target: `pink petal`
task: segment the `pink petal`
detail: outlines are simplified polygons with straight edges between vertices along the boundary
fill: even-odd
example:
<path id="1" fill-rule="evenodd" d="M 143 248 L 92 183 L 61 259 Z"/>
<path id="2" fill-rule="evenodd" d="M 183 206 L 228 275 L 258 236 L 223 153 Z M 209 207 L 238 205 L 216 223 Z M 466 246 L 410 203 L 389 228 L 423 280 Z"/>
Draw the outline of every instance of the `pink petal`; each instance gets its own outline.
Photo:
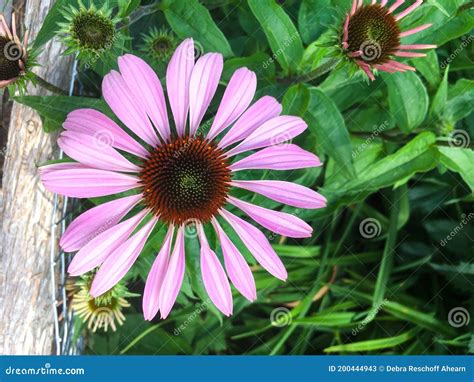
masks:
<path id="1" fill-rule="evenodd" d="M 146 215 L 147 211 L 144 210 L 131 218 L 116 225 L 100 233 L 89 241 L 73 258 L 68 268 L 68 273 L 74 276 L 80 275 L 92 270 L 104 262 L 110 254 L 123 244 L 133 232 Z"/>
<path id="2" fill-rule="evenodd" d="M 406 0 L 396 0 L 394 4 L 390 7 L 388 12 L 391 13 L 393 12 L 401 6 L 405 1 Z"/>
<path id="3" fill-rule="evenodd" d="M 89 135 L 77 132 L 65 131 L 60 136 L 58 140 L 58 144 L 65 154 L 73 159 L 90 167 L 104 170 L 126 172 L 134 172 L 138 173 L 140 169 L 137 165 L 133 164 L 113 148 L 109 143 L 93 137 Z"/>
<path id="4" fill-rule="evenodd" d="M 317 156 L 310 152 L 304 150 L 293 144 L 287 144 L 268 147 L 234 163 L 230 167 L 233 172 L 248 169 L 260 169 L 283 170 L 287 170 L 314 167 L 321 166 L 322 164 Z"/>
<path id="5" fill-rule="evenodd" d="M 307 127 L 307 125 L 301 118 L 292 116 L 278 116 L 266 122 L 258 128 L 241 143 L 226 153 L 228 157 L 247 151 L 256 149 L 272 145 L 277 145 L 288 141 L 302 133 Z"/>
<path id="6" fill-rule="evenodd" d="M 424 30 L 432 26 L 434 24 L 430 23 L 429 24 L 425 24 L 403 32 L 400 35 L 401 38 L 409 36 L 415 34 Z"/>
<path id="7" fill-rule="evenodd" d="M 123 278 L 130 269 L 140 254 L 158 219 L 154 216 L 150 221 L 145 224 L 142 228 L 119 247 L 106 259 L 95 276 L 91 286 L 90 293 L 92 297 L 98 297 L 111 289 Z"/>
<path id="8" fill-rule="evenodd" d="M 400 57 L 426 57 L 426 54 L 422 53 L 410 52 L 398 51 L 394 53 L 395 56 Z"/>
<path id="9" fill-rule="evenodd" d="M 169 101 L 174 118 L 178 135 L 180 136 L 184 135 L 186 126 L 187 115 L 189 107 L 189 88 L 191 76 L 194 65 L 194 44 L 192 38 L 188 38 L 181 43 L 173 54 L 168 66 L 166 76 L 166 82 Z"/>
<path id="10" fill-rule="evenodd" d="M 145 320 L 152 320 L 156 315 L 159 309 L 159 297 L 161 288 L 168 265 L 174 230 L 174 226 L 170 226 L 166 236 L 162 245 L 162 247 L 155 260 L 148 275 L 144 291 L 142 305 Z"/>
<path id="11" fill-rule="evenodd" d="M 231 186 L 234 186 L 258 193 L 281 203 L 301 208 L 312 209 L 322 208 L 326 206 L 327 201 L 324 197 L 311 189 L 291 182 L 271 180 L 263 180 L 261 181 L 233 181 Z"/>
<path id="12" fill-rule="evenodd" d="M 184 235 L 184 229 L 182 225 L 178 230 L 175 244 L 161 289 L 159 297 L 160 305 L 161 318 L 164 319 L 168 316 L 174 304 L 179 293 L 184 276 L 185 268 L 185 258 Z"/>
<path id="13" fill-rule="evenodd" d="M 210 248 L 201 224 L 198 224 L 198 233 L 201 246 L 200 259 L 202 278 L 205 288 L 211 300 L 214 304 L 224 315 L 229 316 L 232 314 L 233 308 L 232 294 L 228 280 L 224 270 L 215 253 Z"/>
<path id="14" fill-rule="evenodd" d="M 250 301 L 254 301 L 257 297 L 256 292 L 256 285 L 250 268 L 245 260 L 237 248 L 232 242 L 220 226 L 216 219 L 213 218 L 212 223 L 218 236 L 221 245 L 226 271 L 231 281 L 238 291 Z"/>
<path id="15" fill-rule="evenodd" d="M 356 62 L 359 66 L 364 71 L 371 81 L 375 81 L 375 77 L 372 71 L 370 66 L 366 64 L 362 61 L 358 60 L 356 60 Z"/>
<path id="16" fill-rule="evenodd" d="M 417 70 L 413 67 L 402 63 L 393 60 L 386 63 L 384 64 L 396 69 L 407 70 L 415 71 Z"/>
<path id="17" fill-rule="evenodd" d="M 92 169 L 74 168 L 74 169 L 40 172 L 42 182 L 48 191 L 60 194 L 68 197 L 85 198 L 96 197 L 110 195 L 130 190 L 141 186 L 139 179 L 133 176 L 97 169 Z"/>
<path id="18" fill-rule="evenodd" d="M 38 169 L 41 176 L 58 171 L 63 170 L 85 169 L 90 169 L 90 167 L 86 166 L 83 164 L 75 162 L 59 162 L 61 163 L 56 163 L 42 166 Z"/>
<path id="19" fill-rule="evenodd" d="M 99 139 L 104 142 L 108 142 L 115 148 L 131 153 L 140 157 L 145 158 L 148 153 L 146 149 L 137 142 L 112 120 L 103 114 L 93 109 L 78 109 L 68 114 L 67 118 L 63 125 L 66 130 L 90 135 Z"/>
<path id="20" fill-rule="evenodd" d="M 198 129 L 203 117 L 204 116 L 217 89 L 223 68 L 223 55 L 216 53 L 208 53 L 198 59 L 193 69 L 190 81 L 190 135 L 193 136 Z"/>
<path id="21" fill-rule="evenodd" d="M 399 50 L 424 50 L 433 49 L 437 48 L 437 45 L 427 44 L 413 44 L 411 45 L 401 45 L 399 46 Z"/>
<path id="22" fill-rule="evenodd" d="M 250 104 L 254 96 L 257 82 L 255 73 L 245 68 L 241 68 L 235 71 L 227 86 L 220 105 L 210 130 L 207 137 L 210 140 L 214 138 L 221 132 L 233 123 L 247 108 Z"/>
<path id="23" fill-rule="evenodd" d="M 357 9 L 358 3 L 357 5 L 358 1 L 359 0 L 353 0 L 352 6 L 351 9 L 351 16 L 354 15 Z"/>
<path id="24" fill-rule="evenodd" d="M 343 37 L 344 49 L 347 49 L 348 45 L 347 41 L 348 39 L 348 33 L 350 17 L 351 16 L 347 15 L 344 23 L 343 30 Z"/>
<path id="25" fill-rule="evenodd" d="M 412 12 L 417 8 L 423 3 L 423 0 L 416 0 L 416 2 L 407 8 L 402 12 L 398 14 L 394 19 L 398 21 Z"/>
<path id="26" fill-rule="evenodd" d="M 127 54 L 118 58 L 118 64 L 123 78 L 131 91 L 133 98 L 137 100 L 144 108 L 163 140 L 167 140 L 170 136 L 170 130 L 166 105 L 163 89 L 160 80 L 152 68 L 144 61 L 140 58 L 131 54 Z"/>
<path id="27" fill-rule="evenodd" d="M 104 98 L 112 110 L 122 122 L 138 136 L 151 146 L 156 146 L 159 142 L 157 135 L 143 107 L 139 99 L 135 98 L 132 92 L 122 76 L 116 71 L 112 71 L 105 76 L 102 85 L 102 90 Z"/>
<path id="28" fill-rule="evenodd" d="M 278 211 L 275 211 L 240 200 L 233 197 L 229 197 L 229 202 L 239 208 L 243 211 L 259 224 L 275 233 L 285 236 L 296 238 L 304 238 L 311 237 L 313 229 L 309 225 L 302 220 L 290 214 Z"/>
<path id="29" fill-rule="evenodd" d="M 229 212 L 225 210 L 221 210 L 221 215 L 233 228 L 236 231 L 240 238 L 262 267 L 276 277 L 282 280 L 287 280 L 287 272 L 282 262 L 271 246 L 264 234 L 258 229 L 249 223 Z"/>
<path id="30" fill-rule="evenodd" d="M 258 127 L 269 120 L 280 115 L 282 108 L 281 104 L 274 98 L 269 96 L 264 96 L 254 103 L 251 107 L 246 110 L 229 131 L 221 140 L 218 145 L 221 149 L 223 149 L 232 144 L 248 137 Z"/>
<path id="31" fill-rule="evenodd" d="M 97 206 L 83 213 L 70 224 L 62 236 L 60 241 L 60 245 L 65 252 L 73 252 L 79 250 L 95 237 L 105 231 L 114 226 L 142 199 L 143 195 L 139 194 L 114 200 Z"/>

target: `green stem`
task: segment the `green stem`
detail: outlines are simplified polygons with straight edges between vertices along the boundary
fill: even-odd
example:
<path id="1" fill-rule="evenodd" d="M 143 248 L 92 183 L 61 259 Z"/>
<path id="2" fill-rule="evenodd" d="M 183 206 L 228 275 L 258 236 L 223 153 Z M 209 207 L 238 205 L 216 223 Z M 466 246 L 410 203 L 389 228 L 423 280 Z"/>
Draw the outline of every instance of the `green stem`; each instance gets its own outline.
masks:
<path id="1" fill-rule="evenodd" d="M 52 84 L 36 74 L 34 74 L 35 82 L 37 83 L 44 88 L 55 94 L 60 95 L 68 95 L 68 93 L 64 90 Z"/>
<path id="2" fill-rule="evenodd" d="M 280 82 L 288 84 L 303 82 L 309 82 L 313 81 L 327 73 L 336 67 L 340 60 L 336 58 L 332 58 L 320 66 L 313 70 L 309 72 L 299 75 L 291 77 L 285 78 L 280 79 Z"/>

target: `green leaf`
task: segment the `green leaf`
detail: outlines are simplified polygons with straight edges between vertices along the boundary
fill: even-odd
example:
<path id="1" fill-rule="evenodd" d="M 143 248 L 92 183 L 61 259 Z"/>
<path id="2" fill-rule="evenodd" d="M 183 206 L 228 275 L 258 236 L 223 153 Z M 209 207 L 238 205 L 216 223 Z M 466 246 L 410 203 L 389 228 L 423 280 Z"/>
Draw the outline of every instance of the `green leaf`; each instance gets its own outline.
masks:
<path id="1" fill-rule="evenodd" d="M 225 61 L 224 66 L 223 72 L 221 80 L 227 82 L 229 81 L 233 73 L 238 69 L 242 67 L 246 67 L 251 70 L 255 72 L 259 78 L 265 78 L 269 80 L 269 81 L 273 81 L 275 76 L 275 64 L 272 62 L 270 62 L 270 58 L 267 53 L 259 52 L 247 57 L 238 57 L 229 59 Z"/>
<path id="2" fill-rule="evenodd" d="M 473 111 L 474 97 L 474 80 L 464 79 L 460 79 L 457 83 L 449 88 L 448 93 L 448 101 L 445 110 L 444 118 L 448 121 L 454 124 L 454 123 L 463 119 L 470 115 Z"/>
<path id="3" fill-rule="evenodd" d="M 273 58 L 277 60 L 283 69 L 285 74 L 296 72 L 303 56 L 303 45 L 301 39 L 297 30 L 290 18 L 285 12 L 281 6 L 277 4 L 275 0 L 247 0 L 252 12 L 258 20 L 264 31 L 273 52 Z"/>
<path id="4" fill-rule="evenodd" d="M 373 340 L 354 342 L 349 344 L 339 345 L 332 346 L 324 349 L 325 353 L 346 352 L 359 352 L 379 350 L 383 349 L 392 348 L 402 344 L 412 339 L 420 329 L 415 328 L 393 337 L 382 338 Z"/>
<path id="5" fill-rule="evenodd" d="M 331 7 L 331 0 L 303 0 L 298 15 L 298 25 L 301 36 L 305 43 L 310 43 L 318 38 L 326 29 L 326 25 L 330 25 L 335 14 L 335 9 Z"/>
<path id="6" fill-rule="evenodd" d="M 434 119 L 435 118 L 439 118 L 444 112 L 446 105 L 448 97 L 448 81 L 449 65 L 445 71 L 443 78 L 439 87 L 433 99 L 430 109 L 430 117 Z"/>
<path id="7" fill-rule="evenodd" d="M 289 88 L 285 94 L 282 101 L 283 109 L 282 114 L 289 115 L 295 115 L 303 117 L 307 111 L 310 99 L 310 95 L 307 87 L 302 84 L 296 84 Z"/>
<path id="8" fill-rule="evenodd" d="M 474 191 L 474 151 L 470 149 L 457 148 L 451 147 L 443 147 L 438 147 L 440 154 L 440 162 L 445 166 L 452 171 L 459 173 L 463 179 L 470 188 L 473 193 Z"/>
<path id="9" fill-rule="evenodd" d="M 309 130 L 316 136 L 318 143 L 329 156 L 334 159 L 337 166 L 345 173 L 347 177 L 355 177 L 355 172 L 352 160 L 352 148 L 350 138 L 343 118 L 335 103 L 319 89 L 313 87 L 309 88 L 310 96 L 310 101 L 308 111 L 305 116 L 309 123 Z"/>
<path id="10" fill-rule="evenodd" d="M 69 5 L 76 6 L 78 1 L 74 0 L 70 1 L 68 0 L 57 0 L 47 14 L 44 20 L 41 28 L 37 35 L 33 44 L 33 49 L 39 49 L 50 40 L 53 38 L 60 28 L 57 24 L 65 19 L 61 13 L 61 12 L 64 7 Z"/>
<path id="11" fill-rule="evenodd" d="M 438 57 L 435 50 L 430 50 L 426 52 L 427 56 L 423 59 L 415 58 L 409 61 L 425 79 L 429 84 L 431 88 L 436 88 L 441 81 L 440 66 L 438 61 Z"/>
<path id="12" fill-rule="evenodd" d="M 195 46 L 196 50 L 212 51 L 220 52 L 226 57 L 231 57 L 234 55 L 229 43 L 224 35 L 213 20 L 208 10 L 196 0 L 164 0 L 161 6 L 167 21 L 175 33 L 182 39 L 193 37 L 195 41 Z"/>
<path id="13" fill-rule="evenodd" d="M 403 132 L 408 133 L 412 131 L 422 124 L 425 119 L 427 113 L 429 101 L 426 89 L 419 77 L 414 73 L 410 71 L 403 73 L 389 74 L 383 73 L 382 77 L 387 85 L 389 97 L 389 104 L 391 113 L 396 123 Z"/>
<path id="14" fill-rule="evenodd" d="M 44 127 L 46 132 L 51 132 L 60 129 L 67 116 L 68 113 L 74 110 L 82 108 L 92 108 L 103 112 L 113 117 L 113 114 L 107 105 L 104 100 L 95 98 L 59 96 L 22 96 L 13 98 L 15 101 L 35 109 L 45 121 Z"/>

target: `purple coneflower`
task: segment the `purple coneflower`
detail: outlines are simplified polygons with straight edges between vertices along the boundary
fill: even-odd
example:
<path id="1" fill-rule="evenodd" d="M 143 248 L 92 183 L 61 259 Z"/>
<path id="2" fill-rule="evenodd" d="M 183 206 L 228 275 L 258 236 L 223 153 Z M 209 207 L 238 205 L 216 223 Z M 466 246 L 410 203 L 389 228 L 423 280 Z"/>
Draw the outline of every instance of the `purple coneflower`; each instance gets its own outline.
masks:
<path id="1" fill-rule="evenodd" d="M 26 73 L 26 62 L 28 55 L 27 50 L 28 38 L 28 34 L 26 32 L 22 42 L 16 32 L 16 21 L 15 14 L 12 14 L 12 25 L 10 29 L 3 14 L 0 13 L 0 88 L 7 87 L 15 82 Z"/>
<path id="2" fill-rule="evenodd" d="M 200 243 L 200 262 L 203 283 L 212 302 L 227 316 L 233 311 L 232 295 L 228 277 L 238 291 L 250 301 L 256 300 L 256 287 L 250 268 L 223 228 L 223 222 L 234 230 L 262 267 L 281 280 L 288 278 L 285 268 L 262 231 L 226 209 L 231 205 L 241 210 L 262 226 L 278 234 L 295 238 L 306 238 L 312 236 L 312 228 L 299 218 L 290 214 L 265 208 L 231 196 L 230 192 L 234 187 L 247 190 L 291 206 L 311 209 L 325 207 L 326 199 L 311 189 L 290 182 L 270 180 L 234 180 L 233 176 L 236 172 L 249 169 L 289 170 L 320 166 L 320 161 L 315 155 L 292 144 L 278 144 L 300 135 L 308 126 L 300 117 L 280 116 L 282 108 L 275 98 L 264 96 L 250 106 L 256 90 L 256 74 L 246 68 L 237 69 L 229 81 L 217 112 L 205 137 L 200 133 L 203 128 L 202 120 L 218 86 L 223 67 L 222 54 L 206 53 L 195 62 L 193 40 L 188 38 L 175 51 L 167 68 L 166 89 L 175 124 L 170 126 L 164 93 L 159 79 L 151 67 L 138 57 L 128 54 L 118 59 L 120 72 L 113 71 L 105 76 L 102 87 L 104 98 L 117 117 L 130 131 L 130 135 L 101 112 L 89 109 L 76 110 L 68 115 L 58 143 L 67 155 L 78 162 L 47 165 L 41 168 L 41 178 L 47 190 L 71 197 L 86 198 L 106 196 L 129 191 L 129 195 L 100 205 L 82 214 L 68 228 L 59 243 L 66 252 L 78 251 L 68 269 L 70 274 L 79 275 L 99 267 L 91 287 L 91 295 L 95 297 L 105 293 L 124 277 L 138 257 L 158 221 L 167 226 L 167 233 L 147 278 L 143 299 L 144 319 L 151 320 L 160 310 L 162 319 L 167 317 L 179 293 L 185 270 L 185 229 L 190 222 L 195 224 Z M 212 225 L 222 249 L 224 268 L 206 237 L 204 225 Z M 243 154 L 240 160 L 233 160 L 237 154 Z M 132 209 L 137 213 L 128 218 Z"/>
<path id="3" fill-rule="evenodd" d="M 353 0 L 351 11 L 347 15 L 343 27 L 343 34 L 342 41 L 343 49 L 349 58 L 353 60 L 367 75 L 371 80 L 375 80 L 373 69 L 392 73 L 396 72 L 415 71 L 413 67 L 396 61 L 394 57 L 425 57 L 425 53 L 412 52 L 412 50 L 422 50 L 436 48 L 436 45 L 421 44 L 403 45 L 401 39 L 429 28 L 433 24 L 427 24 L 402 32 L 399 23 L 401 19 L 411 13 L 422 4 L 424 0 L 417 0 L 411 5 L 399 13 L 395 14 L 398 8 L 404 4 L 406 0 L 395 0 L 392 5 L 388 6 L 388 0 L 371 0 L 371 5 L 365 5 L 363 0 Z"/>

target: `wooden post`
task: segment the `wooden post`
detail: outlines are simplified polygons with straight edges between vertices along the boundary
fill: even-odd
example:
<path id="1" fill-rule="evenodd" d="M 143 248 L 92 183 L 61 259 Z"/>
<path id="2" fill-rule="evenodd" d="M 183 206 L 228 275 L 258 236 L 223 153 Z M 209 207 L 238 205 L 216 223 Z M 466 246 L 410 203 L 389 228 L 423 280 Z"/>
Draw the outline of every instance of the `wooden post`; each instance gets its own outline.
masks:
<path id="1" fill-rule="evenodd" d="M 34 355 L 54 353 L 54 329 L 52 291 L 50 272 L 51 225 L 53 220 L 53 196 L 42 187 L 39 179 L 37 167 L 51 158 L 55 149 L 55 137 L 43 133 L 41 120 L 36 112 L 19 104 L 13 104 L 8 132 L 3 175 L 3 200 L 0 210 L 2 225 L 0 235 L 0 256 L 2 261 L 0 281 L 0 354 L 27 354 Z M 38 59 L 41 66 L 33 69 L 39 75 L 58 86 L 67 89 L 72 68 L 71 59 L 62 57 L 63 46 L 54 40 L 44 46 Z M 14 6 L 21 14 L 23 23 L 31 32 L 33 41 L 54 0 L 23 0 L 14 2 Z M 29 86 L 28 95 L 46 95 L 45 90 Z M 60 216 L 55 216 L 54 221 L 60 220 Z"/>

